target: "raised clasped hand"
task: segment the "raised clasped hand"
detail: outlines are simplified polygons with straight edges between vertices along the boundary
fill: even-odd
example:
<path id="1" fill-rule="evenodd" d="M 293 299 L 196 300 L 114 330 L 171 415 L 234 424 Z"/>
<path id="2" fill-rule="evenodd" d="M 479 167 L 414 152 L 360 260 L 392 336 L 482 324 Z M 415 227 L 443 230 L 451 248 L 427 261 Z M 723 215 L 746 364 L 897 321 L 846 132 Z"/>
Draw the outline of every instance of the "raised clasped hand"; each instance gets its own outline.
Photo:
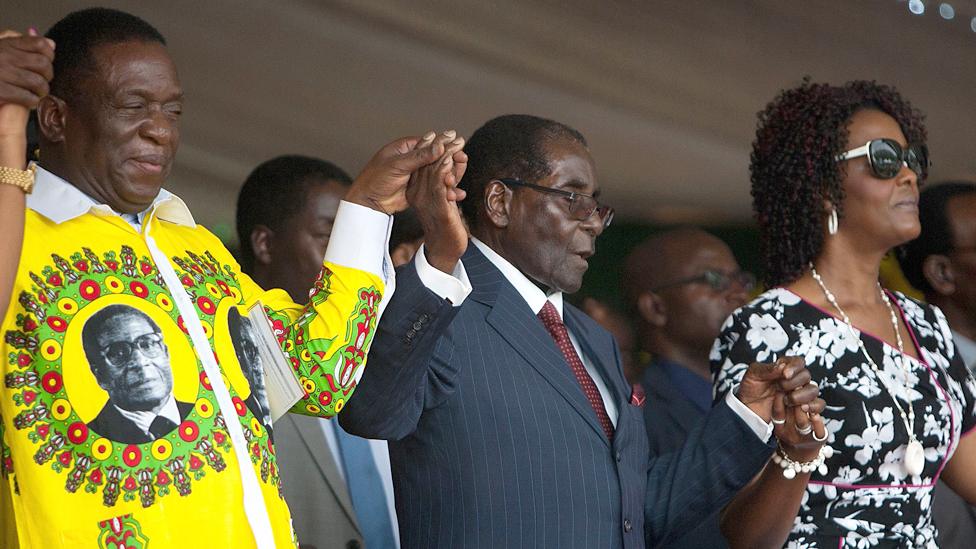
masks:
<path id="1" fill-rule="evenodd" d="M 436 147 L 424 146 L 422 137 L 404 137 L 396 140 L 381 148 L 369 161 L 355 180 L 344 200 L 365 206 L 387 214 L 392 214 L 407 208 L 406 191 L 407 185 L 413 173 L 424 166 L 437 162 L 441 155 Z"/>
<path id="2" fill-rule="evenodd" d="M 54 42 L 39 35 L 31 29 L 26 36 L 15 31 L 0 31 L 0 138 L 7 139 L 26 140 L 26 126 L 29 110 L 37 107 L 38 103 L 49 91 L 49 82 L 53 76 Z"/>
<path id="3" fill-rule="evenodd" d="M 793 460 L 808 461 L 815 458 L 827 436 L 822 414 L 826 402 L 819 397 L 819 386 L 814 382 L 801 357 L 783 357 L 773 363 L 754 363 L 748 369 L 739 386 L 738 398 L 760 417 L 774 424 L 774 435 Z"/>
<path id="4" fill-rule="evenodd" d="M 467 157 L 463 150 L 465 141 L 452 130 L 439 134 L 429 133 L 418 143 L 418 148 L 430 148 L 437 157 L 436 161 L 420 168 L 412 175 L 406 191 L 407 201 L 414 210 L 424 231 L 426 259 L 430 265 L 446 273 L 451 273 L 466 249 L 468 240 L 467 232 L 457 203 L 465 197 L 465 191 L 456 187 L 467 166 Z"/>

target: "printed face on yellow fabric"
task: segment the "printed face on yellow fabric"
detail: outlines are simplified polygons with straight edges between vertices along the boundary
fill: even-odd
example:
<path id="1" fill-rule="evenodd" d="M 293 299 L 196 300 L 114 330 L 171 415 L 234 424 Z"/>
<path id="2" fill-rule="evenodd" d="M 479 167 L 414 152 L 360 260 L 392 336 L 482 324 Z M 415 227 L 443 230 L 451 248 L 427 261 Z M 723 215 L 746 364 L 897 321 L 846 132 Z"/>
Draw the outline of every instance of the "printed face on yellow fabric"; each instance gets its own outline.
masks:
<path id="1" fill-rule="evenodd" d="M 155 42 L 127 41 L 96 46 L 93 50 L 96 70 L 85 78 L 84 85 L 86 92 L 61 103 L 62 120 L 53 123 L 45 114 L 45 105 L 41 106 L 39 120 L 46 139 L 54 142 L 65 166 L 54 166 L 56 172 L 88 194 L 121 212 L 136 213 L 148 208 L 159 192 L 170 171 L 179 143 L 179 121 L 182 111 L 182 92 L 176 70 L 165 46 Z"/>
<path id="2" fill-rule="evenodd" d="M 570 212 L 570 202 L 563 197 L 522 188 L 513 188 L 509 211 L 509 224 L 506 230 L 506 257 L 527 276 L 548 289 L 572 293 L 580 288 L 583 276 L 588 267 L 588 259 L 595 251 L 595 240 L 604 230 L 602 218 L 595 213 L 585 220 L 574 219 Z M 551 171 L 550 175 L 533 183 L 544 187 L 595 196 L 599 194 L 594 162 L 587 148 L 576 140 L 560 139 L 545 145 Z"/>
<path id="3" fill-rule="evenodd" d="M 270 420 L 270 411 L 268 405 L 263 364 L 258 349 L 258 338 L 250 318 L 241 316 L 236 307 L 231 307 L 228 312 L 228 329 L 235 352 L 251 391 L 251 396 L 256 402 L 260 409 L 251 411 L 267 425 Z"/>
<path id="4" fill-rule="evenodd" d="M 93 372 L 99 384 L 109 395 L 111 403 L 124 410 L 151 412 L 158 412 L 168 400 L 173 390 L 173 379 L 168 350 L 164 342 L 160 328 L 144 313 L 127 305 L 116 304 L 105 307 L 90 317 L 83 327 L 82 336 L 83 347 Z"/>

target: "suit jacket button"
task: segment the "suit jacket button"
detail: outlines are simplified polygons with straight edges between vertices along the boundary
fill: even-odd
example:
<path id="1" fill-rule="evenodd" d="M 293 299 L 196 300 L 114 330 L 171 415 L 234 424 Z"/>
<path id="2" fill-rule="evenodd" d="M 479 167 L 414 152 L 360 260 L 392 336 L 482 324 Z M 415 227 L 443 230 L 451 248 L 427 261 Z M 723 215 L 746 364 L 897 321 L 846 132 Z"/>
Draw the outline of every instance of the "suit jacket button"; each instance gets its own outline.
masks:
<path id="1" fill-rule="evenodd" d="M 628 533 L 632 531 L 632 524 L 630 520 L 626 518 L 623 522 L 624 530 L 627 534 Z"/>
<path id="2" fill-rule="evenodd" d="M 615 454 L 615 458 L 617 462 L 621 462 L 622 460 L 622 456 L 621 452 L 617 451 Z"/>

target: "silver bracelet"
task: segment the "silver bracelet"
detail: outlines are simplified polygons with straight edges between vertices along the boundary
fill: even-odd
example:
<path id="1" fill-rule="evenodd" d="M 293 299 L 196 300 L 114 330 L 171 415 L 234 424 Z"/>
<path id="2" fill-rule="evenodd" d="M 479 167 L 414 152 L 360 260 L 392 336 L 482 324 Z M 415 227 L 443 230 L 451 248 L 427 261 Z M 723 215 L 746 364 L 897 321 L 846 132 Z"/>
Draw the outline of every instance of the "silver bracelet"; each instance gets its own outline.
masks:
<path id="1" fill-rule="evenodd" d="M 772 461 L 778 465 L 783 469 L 782 474 L 787 479 L 794 479 L 798 474 L 805 473 L 810 473 L 816 470 L 821 475 L 826 475 L 828 471 L 824 462 L 834 454 L 833 450 L 830 446 L 824 445 L 820 449 L 816 458 L 807 462 L 799 462 L 795 461 L 788 456 L 782 446 L 778 447 L 776 452 L 772 455 Z"/>

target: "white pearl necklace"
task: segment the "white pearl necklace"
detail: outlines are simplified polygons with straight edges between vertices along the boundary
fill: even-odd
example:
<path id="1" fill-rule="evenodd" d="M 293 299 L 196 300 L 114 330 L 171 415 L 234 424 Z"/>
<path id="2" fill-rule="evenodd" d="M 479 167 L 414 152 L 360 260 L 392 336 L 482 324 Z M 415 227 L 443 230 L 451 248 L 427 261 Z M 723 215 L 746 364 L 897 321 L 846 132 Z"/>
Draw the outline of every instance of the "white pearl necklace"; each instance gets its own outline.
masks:
<path id="1" fill-rule="evenodd" d="M 880 369 L 867 351 L 863 342 L 854 328 L 850 319 L 840 306 L 834 295 L 828 289 L 819 274 L 811 263 L 809 267 L 813 278 L 819 285 L 827 299 L 838 312 L 858 343 L 860 349 L 881 384 L 890 395 L 901 417 L 909 437 L 909 441 L 905 453 L 903 463 L 905 471 L 912 476 L 919 476 L 924 469 L 925 459 L 923 446 L 917 439 L 914 428 L 915 424 L 915 413 L 910 401 L 906 400 L 908 408 L 907 413 L 892 389 L 881 374 Z M 909 370 L 905 363 L 904 346 L 894 309 L 887 295 L 878 283 L 879 293 L 889 312 L 891 321 L 895 334 L 899 354 L 897 360 L 903 374 L 903 383 L 907 393 Z"/>

